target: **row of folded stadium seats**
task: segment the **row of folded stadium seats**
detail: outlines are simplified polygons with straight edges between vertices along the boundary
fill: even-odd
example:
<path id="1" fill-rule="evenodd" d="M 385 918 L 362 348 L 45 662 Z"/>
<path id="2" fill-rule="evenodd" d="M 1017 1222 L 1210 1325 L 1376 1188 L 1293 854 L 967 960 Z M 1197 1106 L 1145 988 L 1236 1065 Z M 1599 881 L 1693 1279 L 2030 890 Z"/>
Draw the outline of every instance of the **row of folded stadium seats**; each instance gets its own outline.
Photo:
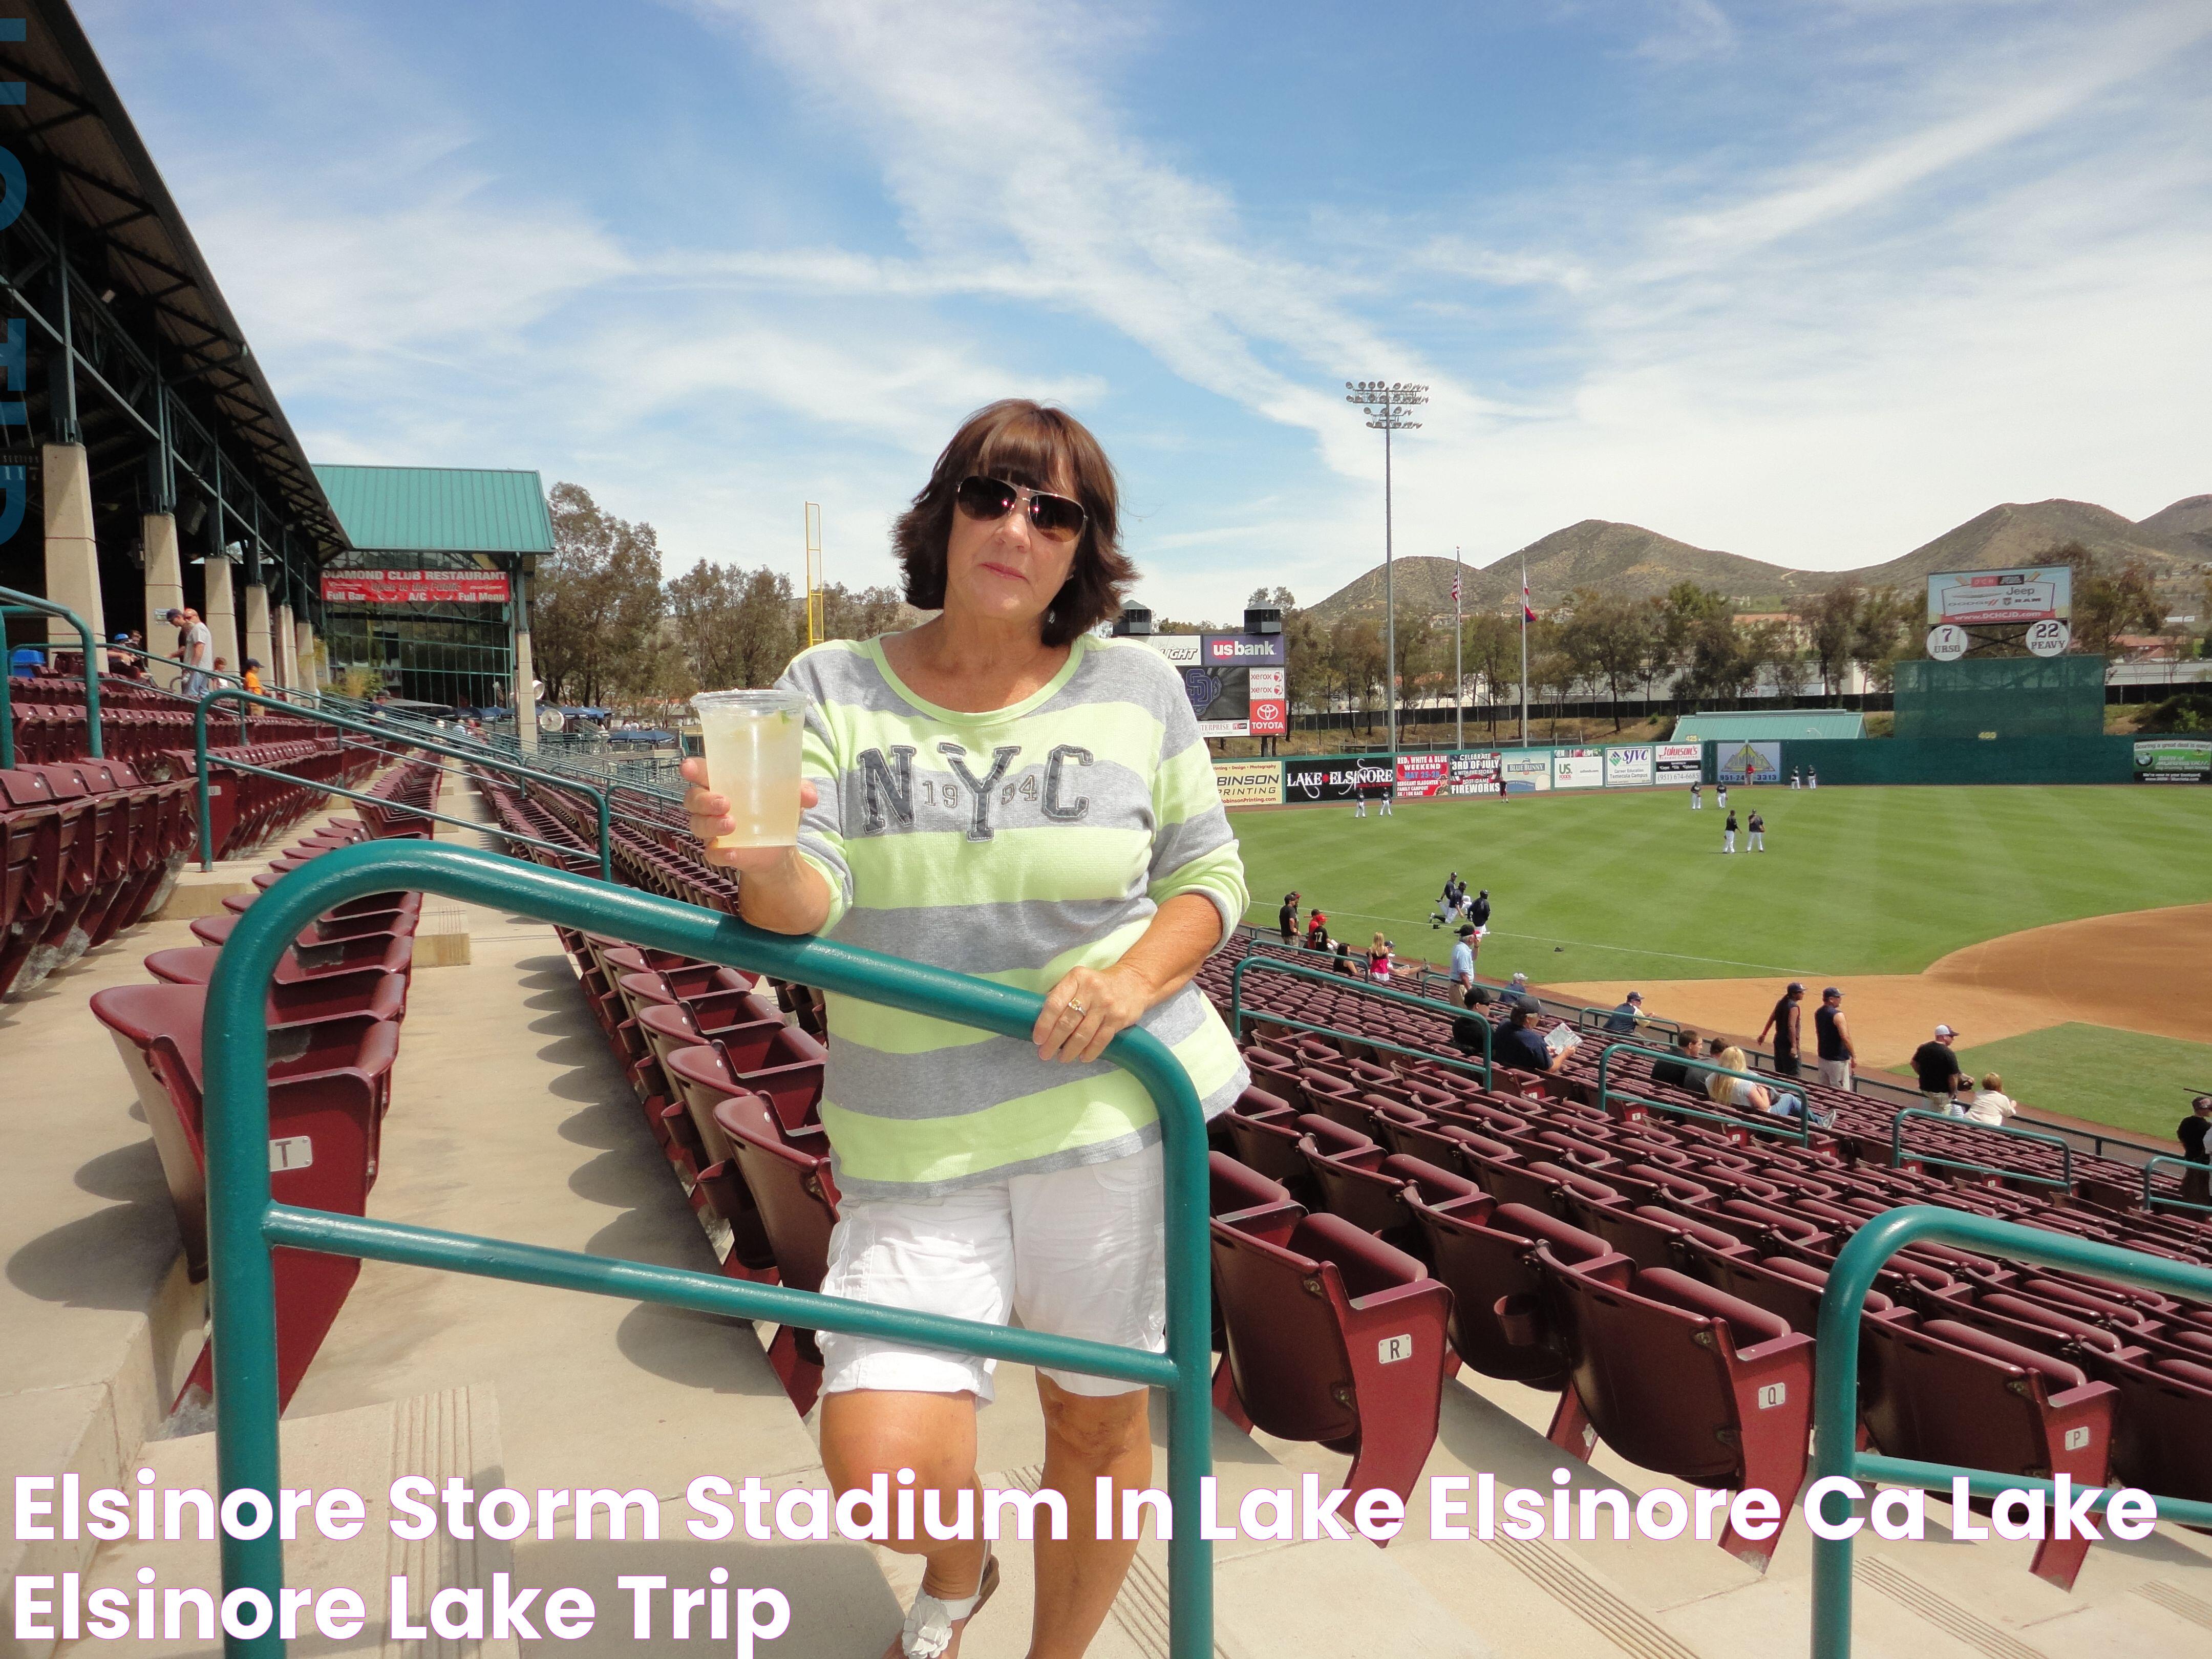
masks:
<path id="1" fill-rule="evenodd" d="M 569 929 L 558 929 L 588 1003 L 684 1194 L 704 1226 L 725 1273 L 812 1291 L 821 1285 L 838 1200 L 818 1114 L 826 1054 L 820 1042 L 787 1020 L 788 990 L 744 972 Z M 811 1408 L 821 1380 L 820 1356 L 811 1333 L 783 1327 L 769 1346 L 769 1358 L 799 1412 Z"/>
<path id="2" fill-rule="evenodd" d="M 197 835 L 193 793 L 190 782 L 148 783 L 121 762 L 81 760 L 0 769 L 0 997 L 20 994 L 77 957 L 136 923 L 163 902 Z"/>
<path id="3" fill-rule="evenodd" d="M 364 896 L 338 906 L 303 931 L 281 957 L 268 991 L 270 1191 L 278 1203 L 362 1215 L 377 1173 L 382 1120 L 391 1103 L 391 1073 L 407 1004 L 421 894 L 393 890 Z M 333 823 L 298 842 L 254 878 L 257 893 L 225 899 L 225 914 L 193 921 L 197 946 L 155 951 L 144 963 L 155 983 L 104 989 L 91 999 L 92 1012 L 109 1030 L 135 1085 L 170 1192 L 189 1272 L 196 1281 L 208 1271 L 202 1023 L 209 981 L 239 917 L 287 873 L 320 854 L 374 836 L 368 816 L 358 824 Z M 279 1249 L 275 1261 L 279 1407 L 289 1401 L 359 1273 L 358 1260 Z M 212 1353 L 204 1346 L 173 1408 L 193 1411 L 213 1397 Z M 434 797 L 438 769 L 413 763 L 387 780 L 394 799 Z"/>
<path id="4" fill-rule="evenodd" d="M 102 708 L 100 728 L 104 757 L 137 763 L 149 761 L 165 751 L 191 749 L 196 723 L 189 705 L 173 698 L 165 706 Z M 88 754 L 88 724 L 82 702 L 45 704 L 27 700 L 19 690 L 10 702 L 17 758 L 33 763 L 76 758 Z M 244 723 L 245 741 L 264 743 L 331 740 L 331 728 L 307 720 L 258 712 Z M 241 724 L 228 711 L 220 712 L 210 732 L 238 739 Z"/>
<path id="5" fill-rule="evenodd" d="M 1431 1395 L 1454 1365 L 1562 1393 L 1552 1437 L 1578 1454 L 1601 1438 L 1629 1460 L 1701 1485 L 1760 1486 L 1788 1496 L 1802 1474 L 1815 1315 L 1826 1268 L 1856 1226 L 1901 1202 L 1983 1207 L 1961 1189 L 1917 1171 L 1879 1169 L 1790 1145 L 1755 1145 L 1747 1130 L 1667 1122 L 1636 1107 L 1606 1114 L 1571 1100 L 1505 1093 L 1412 1062 L 1400 1076 L 1309 1037 L 1247 1051 L 1255 1075 L 1290 1097 L 1256 1089 L 1216 1127 L 1217 1273 L 1225 1249 L 1250 1285 L 1271 1286 L 1267 1314 L 1238 1319 L 1257 1292 L 1223 1296 L 1237 1407 L 1270 1432 L 1363 1449 L 1358 1475 L 1390 1486 L 1418 1471 L 1429 1440 L 1406 1441 L 1407 1422 L 1436 1424 Z M 1872 1443 L 1894 1455 L 2103 1484 L 2108 1474 L 2167 1495 L 2212 1498 L 2212 1460 L 2201 1430 L 2212 1417 L 2212 1309 L 2078 1277 L 1921 1245 L 1893 1261 L 1865 1321 L 1860 1414 Z M 2132 1243 L 2199 1261 L 2212 1255 L 2212 1236 L 2187 1224 L 2138 1218 Z M 1388 1398 L 1348 1429 L 1344 1401 L 1364 1398 L 1356 1370 L 1389 1324 L 1407 1350 L 1367 1382 Z M 2037 1553 L 2036 1571 L 2063 1584 L 2080 1566 L 2081 1547 L 2052 1540 Z M 1337 1340 L 1291 1340 L 1281 1328 L 1336 1302 Z M 1301 1380 L 1288 1370 L 1291 1351 L 1337 1357 Z M 1378 1285 L 1394 1293 L 1372 1332 L 1359 1323 Z M 2111 1218 L 2091 1212 L 2082 1230 L 2109 1238 Z M 1730 1547 L 1755 1561 L 1772 1547 L 1738 1539 Z M 2048 1226 L 2050 1214 L 2007 1217 Z"/>

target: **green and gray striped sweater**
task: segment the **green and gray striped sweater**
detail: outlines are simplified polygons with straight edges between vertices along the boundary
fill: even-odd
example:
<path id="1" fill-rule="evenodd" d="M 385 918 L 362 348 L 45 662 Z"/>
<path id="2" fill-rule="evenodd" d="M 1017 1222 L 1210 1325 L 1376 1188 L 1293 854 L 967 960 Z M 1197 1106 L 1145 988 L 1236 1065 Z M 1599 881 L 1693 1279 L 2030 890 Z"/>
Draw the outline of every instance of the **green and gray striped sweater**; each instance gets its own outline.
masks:
<path id="1" fill-rule="evenodd" d="M 1225 939 L 1249 902 L 1241 860 L 1184 689 L 1175 669 L 1149 648 L 1083 635 L 1053 681 L 1015 707 L 979 714 L 947 710 L 921 699 L 897 679 L 876 641 L 824 643 L 798 656 L 780 683 L 810 699 L 803 767 L 821 799 L 802 817 L 799 852 L 826 878 L 832 896 L 824 936 L 1042 994 L 1074 966 L 1109 967 L 1140 937 L 1160 903 L 1182 893 L 1202 893 L 1218 907 Z M 841 1191 L 851 1199 L 927 1199 L 979 1182 L 1124 1157 L 1159 1138 L 1157 1114 L 1144 1088 L 1118 1067 L 1040 1061 L 1032 1043 L 832 995 L 830 1059 L 821 1111 Z M 1152 1008 L 1142 1023 L 1181 1059 L 1210 1116 L 1226 1108 L 1249 1082 L 1229 1031 L 1194 982 Z"/>

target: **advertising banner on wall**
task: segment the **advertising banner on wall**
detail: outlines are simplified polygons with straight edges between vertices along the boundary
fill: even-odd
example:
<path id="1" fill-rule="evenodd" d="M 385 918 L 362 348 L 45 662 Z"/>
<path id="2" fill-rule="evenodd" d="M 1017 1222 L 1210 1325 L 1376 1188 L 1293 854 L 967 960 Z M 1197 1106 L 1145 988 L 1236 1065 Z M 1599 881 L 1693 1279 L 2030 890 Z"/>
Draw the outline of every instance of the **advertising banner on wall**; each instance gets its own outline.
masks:
<path id="1" fill-rule="evenodd" d="M 325 573 L 321 579 L 321 595 L 326 602 L 388 605 L 422 603 L 506 603 L 509 598 L 508 577 L 504 572 L 410 569 L 383 569 Z"/>
<path id="2" fill-rule="evenodd" d="M 2212 784 L 2212 739 L 2166 736 L 2136 740 L 2134 745 L 2134 772 L 2138 782 Z"/>
<path id="3" fill-rule="evenodd" d="M 1547 750 L 1527 750 L 1504 752 L 1501 763 L 1501 777 L 1506 793 L 1547 791 L 1552 787 L 1552 769 L 1551 752 Z"/>
<path id="4" fill-rule="evenodd" d="M 1605 750 L 1599 748 L 1563 748 L 1552 750 L 1553 789 L 1601 787 L 1605 781 Z"/>
<path id="5" fill-rule="evenodd" d="M 1284 799 L 1281 762 L 1271 759 L 1220 761 L 1212 763 L 1223 804 L 1228 807 L 1281 804 Z"/>
<path id="6" fill-rule="evenodd" d="M 1230 634 L 1137 635 L 1134 641 L 1157 652 L 1177 668 L 1203 737 L 1283 735 L 1288 732 L 1285 690 L 1286 652 L 1283 636 Z"/>
<path id="7" fill-rule="evenodd" d="M 1770 740 L 1749 740 L 1721 746 L 1716 770 L 1719 781 L 1749 784 L 1780 782 L 1780 742 Z"/>
<path id="8" fill-rule="evenodd" d="M 1401 798 L 1445 796 L 1495 796 L 1500 793 L 1498 769 L 1500 758 L 1497 751 L 1456 751 L 1446 753 L 1400 756 L 1397 762 L 1398 793 Z"/>
<path id="9" fill-rule="evenodd" d="M 1607 787 L 1650 787 L 1653 781 L 1653 750 L 1650 745 L 1608 747 L 1605 752 L 1605 782 Z"/>
<path id="10" fill-rule="evenodd" d="M 1394 769 L 1389 756 L 1292 757 L 1282 761 L 1284 799 L 1290 805 L 1353 801 L 1359 783 L 1372 787 L 1394 783 Z"/>
<path id="11" fill-rule="evenodd" d="M 1660 744 L 1654 748 L 1653 782 L 1659 787 L 1686 786 L 1701 778 L 1703 748 L 1702 743 Z"/>

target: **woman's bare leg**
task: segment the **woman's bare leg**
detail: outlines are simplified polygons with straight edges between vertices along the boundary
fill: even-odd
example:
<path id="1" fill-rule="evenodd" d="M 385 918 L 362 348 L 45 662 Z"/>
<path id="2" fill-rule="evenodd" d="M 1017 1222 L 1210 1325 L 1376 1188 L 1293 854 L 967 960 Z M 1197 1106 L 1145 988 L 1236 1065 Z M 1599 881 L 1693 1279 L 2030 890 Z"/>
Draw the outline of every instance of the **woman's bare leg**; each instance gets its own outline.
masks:
<path id="1" fill-rule="evenodd" d="M 867 1488 L 876 1474 L 887 1474 L 896 1495 L 897 1471 L 905 1468 L 915 1471 L 916 1537 L 910 1540 L 890 1540 L 888 1548 L 926 1559 L 923 1589 L 941 1600 L 956 1601 L 977 1592 L 987 1549 L 981 1538 L 980 1496 L 975 1500 L 978 1538 L 945 1542 L 927 1537 L 921 1522 L 928 1513 L 927 1492 L 938 1492 L 936 1514 L 949 1525 L 957 1513 L 959 1492 L 976 1487 L 976 1400 L 973 1393 L 948 1394 L 854 1389 L 824 1395 L 821 1407 L 821 1447 L 825 1469 L 836 1492 Z M 946 1659 L 958 1651 L 957 1635 Z"/>
<path id="2" fill-rule="evenodd" d="M 1069 1537 L 1057 1542 L 1040 1534 L 1036 1542 L 1036 1588 L 1030 1659 L 1079 1659 L 1110 1609 L 1136 1551 L 1135 1540 L 1097 1539 L 1095 1520 L 1096 1479 L 1109 1475 L 1116 1492 L 1151 1486 L 1153 1462 L 1146 1389 L 1103 1398 L 1074 1395 L 1041 1374 L 1036 1377 L 1048 1437 L 1042 1484 L 1064 1494 L 1069 1511 Z"/>

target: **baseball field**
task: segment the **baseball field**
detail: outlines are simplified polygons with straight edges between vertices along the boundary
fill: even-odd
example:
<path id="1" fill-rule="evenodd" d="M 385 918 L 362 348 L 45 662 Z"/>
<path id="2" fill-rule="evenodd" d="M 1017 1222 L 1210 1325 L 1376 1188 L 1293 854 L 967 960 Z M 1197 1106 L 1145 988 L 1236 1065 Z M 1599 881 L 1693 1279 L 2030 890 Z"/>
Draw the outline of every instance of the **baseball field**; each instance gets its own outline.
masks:
<path id="1" fill-rule="evenodd" d="M 1864 1062 L 1896 1066 L 1940 1020 L 1958 1028 L 1968 1065 L 2001 1071 L 2008 1093 L 2042 1109 L 2166 1137 L 2183 1111 L 2182 1088 L 2212 1088 L 2212 789 L 2123 787 L 1735 788 L 1730 793 L 1741 823 L 1754 805 L 1766 819 L 1766 850 L 1725 855 L 1713 791 L 1693 813 L 1686 790 L 1556 793 L 1485 799 L 1404 800 L 1389 817 L 1356 818 L 1349 806 L 1243 810 L 1235 816 L 1255 900 L 1249 920 L 1271 927 L 1285 890 L 1328 912 L 1332 934 L 1362 945 L 1381 930 L 1407 955 L 1443 961 L 1450 940 L 1427 919 L 1449 872 L 1491 891 L 1494 912 L 1480 969 L 1493 979 L 1517 971 L 1574 1000 L 1611 1004 L 1633 987 L 1650 1012 L 1712 1030 L 1751 1036 L 1788 980 L 1839 985 Z"/>

